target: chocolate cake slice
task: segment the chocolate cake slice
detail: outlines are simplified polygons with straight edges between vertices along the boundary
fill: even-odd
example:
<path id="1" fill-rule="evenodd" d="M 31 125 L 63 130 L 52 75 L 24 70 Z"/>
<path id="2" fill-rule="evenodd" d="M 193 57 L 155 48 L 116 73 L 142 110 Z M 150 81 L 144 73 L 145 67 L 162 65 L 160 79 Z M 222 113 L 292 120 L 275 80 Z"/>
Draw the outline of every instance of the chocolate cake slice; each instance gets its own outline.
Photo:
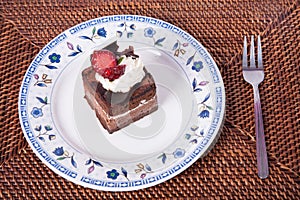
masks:
<path id="1" fill-rule="evenodd" d="M 105 129 L 110 133 L 112 133 L 136 121 L 153 112 L 158 109 L 157 99 L 156 92 L 156 86 L 153 78 L 151 74 L 143 66 L 143 70 L 145 74 L 141 81 L 133 85 L 128 92 L 113 92 L 104 88 L 102 84 L 95 77 L 96 73 L 93 67 L 88 67 L 82 72 L 82 76 L 84 87 L 85 93 L 85 97 L 90 106 L 95 112 L 97 117 Z"/>

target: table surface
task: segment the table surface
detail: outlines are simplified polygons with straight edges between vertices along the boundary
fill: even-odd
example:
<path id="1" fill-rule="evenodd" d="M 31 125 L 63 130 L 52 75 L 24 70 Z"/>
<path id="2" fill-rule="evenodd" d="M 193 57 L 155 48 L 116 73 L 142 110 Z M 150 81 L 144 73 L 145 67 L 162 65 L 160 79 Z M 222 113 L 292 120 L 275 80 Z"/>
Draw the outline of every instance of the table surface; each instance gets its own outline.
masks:
<path id="1" fill-rule="evenodd" d="M 86 199 L 101 198 L 167 198 L 240 199 L 299 199 L 300 195 L 300 85 L 300 0 L 274 1 L 270 0 L 242 2 L 237 0 L 180 0 L 136 0 L 128 2 L 115 0 L 102 2 L 92 0 L 86 1 L 39 1 L 35 0 L 17 1 L 2 0 L 0 4 L 0 76 L 1 92 L 0 105 L 1 109 L 0 152 L 0 199 L 53 199 L 82 198 Z M 134 14 L 154 17 L 171 23 L 188 32 L 205 46 L 216 62 L 223 77 L 226 93 L 226 120 L 220 138 L 210 153 L 197 161 L 185 171 L 170 180 L 152 187 L 131 192 L 107 192 L 88 189 L 68 181 L 56 174 L 43 164 L 33 152 L 24 138 L 18 117 L 18 94 L 23 77 L 29 65 L 38 52 L 52 39 L 65 30 L 79 23 L 90 19 L 113 14 Z M 263 55 L 265 67 L 265 79 L 260 86 L 260 90 L 270 171 L 270 176 L 263 180 L 257 178 L 255 132 L 252 87 L 242 78 L 241 59 L 244 35 L 250 39 L 250 35 L 261 35 Z"/>

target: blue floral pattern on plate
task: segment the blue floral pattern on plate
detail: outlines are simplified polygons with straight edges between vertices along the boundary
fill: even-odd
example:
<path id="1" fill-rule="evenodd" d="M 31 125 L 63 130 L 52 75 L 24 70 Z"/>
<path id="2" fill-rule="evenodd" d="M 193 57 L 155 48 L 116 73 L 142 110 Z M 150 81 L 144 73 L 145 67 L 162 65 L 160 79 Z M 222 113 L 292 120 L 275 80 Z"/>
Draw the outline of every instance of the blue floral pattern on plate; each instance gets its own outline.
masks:
<path id="1" fill-rule="evenodd" d="M 124 35 L 128 38 L 132 38 L 135 30 L 136 30 L 136 28 L 135 24 L 131 24 L 129 25 L 125 22 L 122 23 L 117 26 L 119 27 L 123 30 L 117 30 L 116 32 L 116 36 L 120 38 L 124 36 Z"/>
<path id="2" fill-rule="evenodd" d="M 20 120 L 26 139 L 43 162 L 55 169 L 57 173 L 76 183 L 94 188 L 113 191 L 120 190 L 128 190 L 144 188 L 166 180 L 184 170 L 204 154 L 218 135 L 223 121 L 225 100 L 224 86 L 219 72 L 213 60 L 204 48 L 193 38 L 181 29 L 160 20 L 141 16 L 129 15 L 109 16 L 88 21 L 74 27 L 59 35 L 44 48 L 40 52 L 30 65 L 22 83 L 19 101 Z M 102 160 L 92 158 L 88 155 L 81 153 L 68 144 L 57 130 L 51 118 L 51 112 L 49 100 L 59 74 L 63 71 L 66 64 L 81 56 L 87 51 L 114 37 L 118 38 L 123 41 L 136 41 L 155 48 L 165 52 L 182 65 L 189 79 L 191 91 L 196 98 L 198 111 L 195 117 L 195 123 L 186 129 L 177 142 L 151 158 L 138 161 L 119 164 L 108 163 Z M 210 126 L 201 127 L 205 123 Z"/>
<path id="3" fill-rule="evenodd" d="M 98 31 L 96 27 L 95 26 L 92 30 L 91 36 L 83 35 L 79 36 L 80 39 L 89 40 L 93 42 L 95 42 L 94 39 L 97 39 L 106 38 L 107 34 L 107 32 L 105 28 L 104 27 L 98 28 Z"/>
<path id="4" fill-rule="evenodd" d="M 49 55 L 48 59 L 49 58 L 51 63 L 59 63 L 60 61 L 61 55 L 54 53 L 53 53 L 50 55 Z"/>
<path id="5" fill-rule="evenodd" d="M 152 27 L 148 27 L 144 29 L 144 35 L 147 39 L 148 36 L 148 38 L 152 38 L 153 40 L 154 47 L 156 45 L 161 47 L 164 45 L 162 44 L 163 42 L 166 38 L 167 37 L 163 37 L 161 38 L 156 40 L 154 37 L 154 36 L 156 33 L 156 32 Z"/>
<path id="6" fill-rule="evenodd" d="M 45 138 L 48 138 L 50 142 L 51 141 L 56 139 L 56 135 L 52 133 L 51 134 L 51 130 L 53 130 L 53 128 L 49 125 L 45 125 L 43 128 L 42 125 L 38 125 L 33 129 L 38 132 L 37 136 L 36 137 L 40 140 L 44 142 L 46 141 Z M 42 113 L 42 110 L 41 111 Z"/>

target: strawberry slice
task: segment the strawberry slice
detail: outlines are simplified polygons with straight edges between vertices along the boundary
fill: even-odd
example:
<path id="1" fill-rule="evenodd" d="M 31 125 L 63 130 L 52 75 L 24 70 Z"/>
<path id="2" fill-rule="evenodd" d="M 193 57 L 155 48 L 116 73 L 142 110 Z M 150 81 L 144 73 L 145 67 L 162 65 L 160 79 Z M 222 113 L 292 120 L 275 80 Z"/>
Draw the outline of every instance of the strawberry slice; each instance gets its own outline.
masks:
<path id="1" fill-rule="evenodd" d="M 101 70 L 101 75 L 105 78 L 109 79 L 111 81 L 115 80 L 116 79 L 117 79 L 124 74 L 126 65 L 119 65 L 117 66 L 116 66 L 112 68 L 107 68 L 103 70 Z"/>
<path id="2" fill-rule="evenodd" d="M 124 74 L 126 65 L 117 65 L 117 60 L 115 55 L 111 51 L 105 50 L 97 50 L 99 51 L 94 51 L 94 52 L 91 56 L 91 63 L 93 67 L 94 70 L 99 74 L 105 78 L 109 79 L 111 81 L 117 79 Z"/>
<path id="3" fill-rule="evenodd" d="M 97 50 L 99 51 L 94 51 L 94 52 L 91 57 L 91 63 L 95 71 L 101 75 L 103 74 L 104 69 L 111 68 L 113 68 L 117 66 L 117 62 L 116 57 L 111 51 L 105 50 Z"/>

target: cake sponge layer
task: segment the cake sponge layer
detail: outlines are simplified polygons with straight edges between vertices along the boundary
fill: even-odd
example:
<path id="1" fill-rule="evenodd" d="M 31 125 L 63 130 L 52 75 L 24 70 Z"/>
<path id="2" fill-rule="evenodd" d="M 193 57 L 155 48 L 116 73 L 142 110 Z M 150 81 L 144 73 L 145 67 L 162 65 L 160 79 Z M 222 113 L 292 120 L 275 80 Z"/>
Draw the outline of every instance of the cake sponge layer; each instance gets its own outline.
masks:
<path id="1" fill-rule="evenodd" d="M 95 73 L 91 66 L 82 72 L 82 75 L 85 93 L 85 97 L 88 102 L 90 106 L 95 112 L 97 117 L 105 129 L 110 133 L 112 133 L 149 114 L 153 112 L 158 109 L 156 91 L 156 87 L 152 75 L 145 70 L 145 76 L 140 83 L 138 83 L 131 88 L 129 92 L 125 93 L 118 92 L 116 93 L 106 90 L 95 78 Z"/>

